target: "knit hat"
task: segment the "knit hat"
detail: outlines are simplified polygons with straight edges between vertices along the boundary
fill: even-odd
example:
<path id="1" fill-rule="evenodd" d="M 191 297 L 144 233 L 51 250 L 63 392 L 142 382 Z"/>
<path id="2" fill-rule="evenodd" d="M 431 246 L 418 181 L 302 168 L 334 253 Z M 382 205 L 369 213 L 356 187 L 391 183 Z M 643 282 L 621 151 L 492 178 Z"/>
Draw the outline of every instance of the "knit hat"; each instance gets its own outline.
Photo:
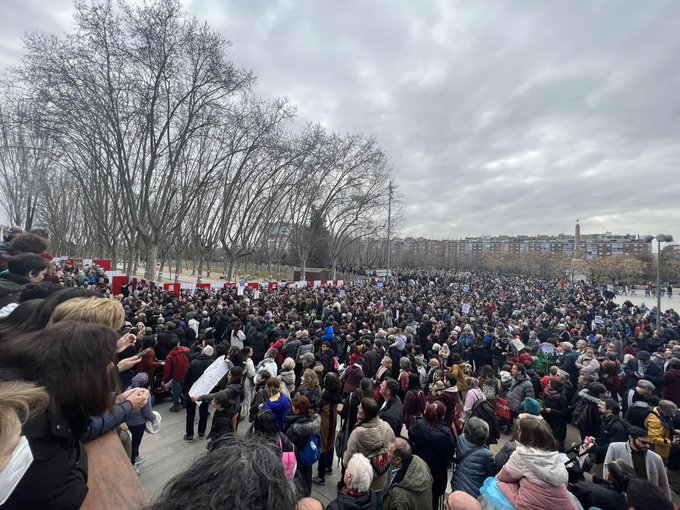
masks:
<path id="1" fill-rule="evenodd" d="M 202 355 L 211 356 L 213 355 L 213 347 L 209 345 L 207 345 L 203 348 L 202 353 Z"/>
<path id="2" fill-rule="evenodd" d="M 441 349 L 441 345 L 438 343 L 434 343 L 432 347 L 432 350 L 436 352 L 437 352 Z"/>
<path id="3" fill-rule="evenodd" d="M 132 378 L 131 385 L 132 388 L 145 388 L 148 383 L 148 374 L 145 372 L 139 372 Z"/>
<path id="4" fill-rule="evenodd" d="M 525 411 L 530 414 L 535 415 L 539 415 L 541 410 L 541 404 L 536 400 L 532 398 L 528 397 L 523 401 L 523 406 Z"/>

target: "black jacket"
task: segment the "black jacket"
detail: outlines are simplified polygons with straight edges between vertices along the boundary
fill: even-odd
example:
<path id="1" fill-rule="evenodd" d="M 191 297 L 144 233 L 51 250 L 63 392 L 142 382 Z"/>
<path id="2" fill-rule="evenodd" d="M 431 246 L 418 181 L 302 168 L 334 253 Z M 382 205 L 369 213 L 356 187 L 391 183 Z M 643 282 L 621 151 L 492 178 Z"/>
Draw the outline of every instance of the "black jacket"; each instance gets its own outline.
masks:
<path id="1" fill-rule="evenodd" d="M 614 489 L 610 482 L 603 480 L 598 477 L 593 477 L 593 482 L 584 481 L 580 481 L 570 486 L 570 490 L 577 498 L 585 509 L 595 507 L 605 510 L 618 510 L 628 508 L 625 497 L 623 494 Z"/>
<path id="2" fill-rule="evenodd" d="M 613 415 L 602 420 L 602 433 L 597 439 L 595 454 L 596 459 L 595 462 L 600 464 L 604 462 L 607 450 L 611 442 L 627 442 L 629 435 L 627 431 L 627 423 L 618 415 Z"/>
<path id="3" fill-rule="evenodd" d="M 562 439 L 566 438 L 567 428 L 570 418 L 570 408 L 566 397 L 563 392 L 556 395 L 547 389 L 543 396 L 543 407 L 551 409 L 550 413 L 543 411 L 542 416 L 551 428 L 556 438 Z"/>
<path id="4" fill-rule="evenodd" d="M 265 358 L 264 356 L 269 346 L 268 340 L 266 334 L 262 331 L 255 331 L 250 338 L 246 340 L 246 344 L 252 348 L 253 352 L 252 359 L 254 364 L 256 365 Z"/>
<path id="5" fill-rule="evenodd" d="M 181 387 L 182 394 L 188 394 L 189 391 L 194 383 L 202 376 L 205 371 L 214 361 L 211 356 L 201 355 L 200 356 L 191 361 L 188 368 L 182 383 L 182 389 Z"/>
<path id="6" fill-rule="evenodd" d="M 25 285 L 29 283 L 27 278 L 9 273 L 0 274 L 0 308 L 12 303 L 18 303 L 20 294 L 22 291 Z"/>
<path id="7" fill-rule="evenodd" d="M 377 501 L 374 493 L 370 488 L 369 491 L 361 496 L 355 497 L 339 492 L 336 499 L 330 502 L 326 508 L 326 510 L 377 510 Z"/>
<path id="8" fill-rule="evenodd" d="M 87 454 L 77 438 L 82 430 L 82 424 L 78 426 L 69 422 L 65 415 L 58 410 L 50 410 L 26 423 L 23 428 L 23 432 L 27 438 L 34 458 L 33 462 L 9 498 L 1 508 L 5 510 L 15 509 L 19 510 L 45 508 L 57 510 L 64 509 L 79 509 L 87 494 Z"/>
<path id="9" fill-rule="evenodd" d="M 403 405 L 400 398 L 398 396 L 394 396 L 384 405 L 386 406 L 379 411 L 379 417 L 384 421 L 388 423 L 393 430 L 396 438 L 400 436 L 403 423 Z"/>
<path id="10" fill-rule="evenodd" d="M 364 359 L 365 363 L 363 368 L 364 376 L 370 378 L 374 378 L 380 363 L 380 357 L 378 353 L 372 348 L 369 349 L 364 352 Z"/>

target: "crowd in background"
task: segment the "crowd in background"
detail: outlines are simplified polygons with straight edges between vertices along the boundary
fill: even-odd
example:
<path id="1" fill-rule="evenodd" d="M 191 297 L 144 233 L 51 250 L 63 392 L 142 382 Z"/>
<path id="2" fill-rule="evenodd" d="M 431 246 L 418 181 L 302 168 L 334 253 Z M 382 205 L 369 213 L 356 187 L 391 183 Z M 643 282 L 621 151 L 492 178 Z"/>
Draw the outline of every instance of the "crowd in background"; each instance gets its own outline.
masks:
<path id="1" fill-rule="evenodd" d="M 604 297 L 600 288 L 585 283 L 442 271 L 404 271 L 380 285 L 272 290 L 259 295 L 230 289 L 174 293 L 127 285 L 122 295 L 112 296 L 105 274 L 92 266 L 80 269 L 52 265 L 44 232 L 18 233 L 2 250 L 5 269 L 0 278 L 0 414 L 3 454 L 0 466 L 0 508 L 79 508 L 87 493 L 87 460 L 83 445 L 112 430 L 118 434 L 130 458 L 131 469 L 144 469 L 140 449 L 145 433 L 158 420 L 153 408 L 186 414 L 186 442 L 204 441 L 208 453 L 167 484 L 153 508 L 221 507 L 238 508 L 313 508 L 312 487 L 325 485 L 334 468 L 342 470 L 337 498 L 327 506 L 334 509 L 513 508 L 546 509 L 546 500 L 566 508 L 672 508 L 668 473 L 680 468 L 680 317 L 671 309 L 662 314 L 660 331 L 655 331 L 656 311 L 627 301 L 620 306 Z M 566 435 L 573 426 L 586 444 L 594 440 L 587 454 L 565 466 Z M 225 363 L 225 376 L 206 392 L 192 395 L 192 389 L 214 363 Z M 493 444 L 502 446 L 495 456 L 488 447 Z"/>

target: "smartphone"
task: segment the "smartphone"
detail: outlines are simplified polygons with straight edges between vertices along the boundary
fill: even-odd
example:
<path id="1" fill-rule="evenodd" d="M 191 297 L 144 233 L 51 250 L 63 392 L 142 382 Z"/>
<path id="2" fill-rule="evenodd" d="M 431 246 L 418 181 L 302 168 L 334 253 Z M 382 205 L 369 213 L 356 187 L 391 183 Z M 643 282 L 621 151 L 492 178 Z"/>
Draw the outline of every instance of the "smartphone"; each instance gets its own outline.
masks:
<path id="1" fill-rule="evenodd" d="M 152 348 L 150 347 L 140 351 L 137 355 L 137 357 L 141 358 L 142 357 L 146 354 L 152 350 Z"/>

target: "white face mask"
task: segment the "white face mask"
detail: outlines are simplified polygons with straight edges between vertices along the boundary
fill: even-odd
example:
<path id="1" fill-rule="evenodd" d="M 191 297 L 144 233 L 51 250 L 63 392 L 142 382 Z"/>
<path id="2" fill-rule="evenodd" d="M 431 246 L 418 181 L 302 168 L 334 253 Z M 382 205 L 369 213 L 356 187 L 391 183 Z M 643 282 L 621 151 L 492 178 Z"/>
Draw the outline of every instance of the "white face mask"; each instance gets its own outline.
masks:
<path id="1" fill-rule="evenodd" d="M 25 436 L 22 436 L 19 442 L 13 451 L 12 456 L 10 461 L 0 473 L 0 494 L 1 495 L 0 505 L 3 505 L 21 480 L 33 461 L 33 456 L 28 441 Z"/>

